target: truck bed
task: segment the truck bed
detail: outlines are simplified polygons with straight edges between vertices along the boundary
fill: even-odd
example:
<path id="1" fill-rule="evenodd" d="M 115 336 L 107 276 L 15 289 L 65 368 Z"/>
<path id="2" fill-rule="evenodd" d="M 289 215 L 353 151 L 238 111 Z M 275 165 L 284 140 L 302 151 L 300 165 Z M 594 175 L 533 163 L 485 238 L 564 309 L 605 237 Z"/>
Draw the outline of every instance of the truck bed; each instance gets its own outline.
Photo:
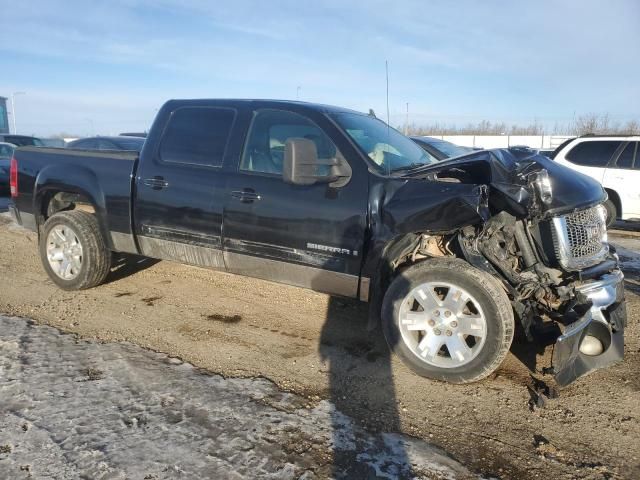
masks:
<path id="1" fill-rule="evenodd" d="M 48 202 L 58 192 L 71 192 L 87 199 L 101 215 L 103 231 L 108 242 L 114 250 L 126 250 L 118 244 L 133 245 L 131 210 L 131 201 L 132 181 L 140 152 L 130 151 L 70 149 L 63 148 L 37 147 L 23 147 L 16 149 L 15 156 L 18 166 L 18 186 L 19 196 L 13 200 L 21 222 L 27 228 L 36 229 L 45 216 Z"/>

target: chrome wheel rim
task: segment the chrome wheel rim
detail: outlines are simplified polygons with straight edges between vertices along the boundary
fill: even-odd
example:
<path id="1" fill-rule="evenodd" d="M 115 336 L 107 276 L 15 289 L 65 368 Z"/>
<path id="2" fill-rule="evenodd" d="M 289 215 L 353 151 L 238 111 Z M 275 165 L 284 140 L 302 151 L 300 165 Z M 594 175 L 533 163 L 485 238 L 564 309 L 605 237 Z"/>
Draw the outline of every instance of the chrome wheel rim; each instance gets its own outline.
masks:
<path id="1" fill-rule="evenodd" d="M 429 282 L 420 285 L 412 290 L 403 300 L 399 314 L 399 327 L 403 342 L 417 358 L 431 366 L 443 368 L 455 368 L 468 364 L 479 354 L 483 347 L 487 336 L 487 324 L 485 315 L 478 301 L 470 293 L 456 285 L 444 282 Z"/>
<path id="2" fill-rule="evenodd" d="M 72 280 L 77 277 L 81 270 L 83 258 L 83 248 L 75 232 L 67 226 L 59 225 L 51 229 L 47 237 L 47 243 L 46 250 L 48 262 L 53 272 L 60 278 L 64 280 Z"/>

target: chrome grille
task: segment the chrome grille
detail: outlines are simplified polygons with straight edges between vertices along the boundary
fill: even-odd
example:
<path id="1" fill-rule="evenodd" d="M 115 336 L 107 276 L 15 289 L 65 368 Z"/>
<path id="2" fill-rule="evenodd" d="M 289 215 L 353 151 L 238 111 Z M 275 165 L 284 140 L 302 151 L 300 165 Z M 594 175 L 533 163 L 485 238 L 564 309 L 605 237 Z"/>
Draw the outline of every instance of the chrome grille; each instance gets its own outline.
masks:
<path id="1" fill-rule="evenodd" d="M 603 237 L 606 242 L 606 228 L 604 219 L 602 219 L 597 207 L 577 212 L 566 216 L 566 229 L 572 256 L 577 258 L 594 256 L 600 253 L 603 248 Z"/>
<path id="2" fill-rule="evenodd" d="M 606 225 L 606 213 L 603 206 L 594 207 L 558 217 L 553 219 L 556 252 L 561 266 L 569 270 L 579 270 L 600 263 L 608 253 L 608 249 Z"/>

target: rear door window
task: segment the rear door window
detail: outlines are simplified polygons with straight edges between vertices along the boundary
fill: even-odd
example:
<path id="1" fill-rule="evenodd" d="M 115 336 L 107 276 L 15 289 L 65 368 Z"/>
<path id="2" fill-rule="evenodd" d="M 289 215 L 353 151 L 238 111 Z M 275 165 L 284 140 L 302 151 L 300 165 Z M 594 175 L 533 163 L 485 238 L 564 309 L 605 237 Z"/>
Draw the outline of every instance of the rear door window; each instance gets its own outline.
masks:
<path id="1" fill-rule="evenodd" d="M 629 142 L 627 145 L 618 157 L 615 166 L 622 169 L 630 169 L 633 167 L 633 163 L 634 159 L 637 142 Z"/>
<path id="2" fill-rule="evenodd" d="M 164 132 L 160 147 L 160 158 L 162 162 L 218 167 L 222 165 L 225 152 L 235 116 L 235 110 L 227 108 L 211 107 L 182 107 L 173 112 Z"/>
<path id="3" fill-rule="evenodd" d="M 622 141 L 606 141 L 584 141 L 575 146 L 566 156 L 567 160 L 575 164 L 590 167 L 606 167 L 611 159 L 616 150 L 620 147 Z"/>

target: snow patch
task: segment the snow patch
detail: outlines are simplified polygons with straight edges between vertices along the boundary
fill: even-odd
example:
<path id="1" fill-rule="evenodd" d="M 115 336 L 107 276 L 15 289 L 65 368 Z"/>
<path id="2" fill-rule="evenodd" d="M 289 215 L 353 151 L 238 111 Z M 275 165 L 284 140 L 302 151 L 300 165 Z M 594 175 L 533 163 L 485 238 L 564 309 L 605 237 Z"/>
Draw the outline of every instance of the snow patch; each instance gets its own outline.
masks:
<path id="1" fill-rule="evenodd" d="M 23 319 L 0 317 L 0 364 L 1 368 L 0 399 L 4 414 L 0 417 L 0 457 L 0 478 L 86 478 L 105 479 L 144 478 L 156 480 L 174 478 L 271 478 L 275 479 L 358 478 L 467 478 L 473 476 L 467 469 L 438 448 L 423 441 L 395 433 L 372 434 L 359 427 L 353 419 L 338 411 L 330 401 L 321 401 L 314 406 L 304 397 L 279 391 L 275 385 L 264 379 L 230 379 L 208 374 L 186 363 L 124 343 L 102 344 L 79 340 L 50 327 L 36 325 Z"/>

